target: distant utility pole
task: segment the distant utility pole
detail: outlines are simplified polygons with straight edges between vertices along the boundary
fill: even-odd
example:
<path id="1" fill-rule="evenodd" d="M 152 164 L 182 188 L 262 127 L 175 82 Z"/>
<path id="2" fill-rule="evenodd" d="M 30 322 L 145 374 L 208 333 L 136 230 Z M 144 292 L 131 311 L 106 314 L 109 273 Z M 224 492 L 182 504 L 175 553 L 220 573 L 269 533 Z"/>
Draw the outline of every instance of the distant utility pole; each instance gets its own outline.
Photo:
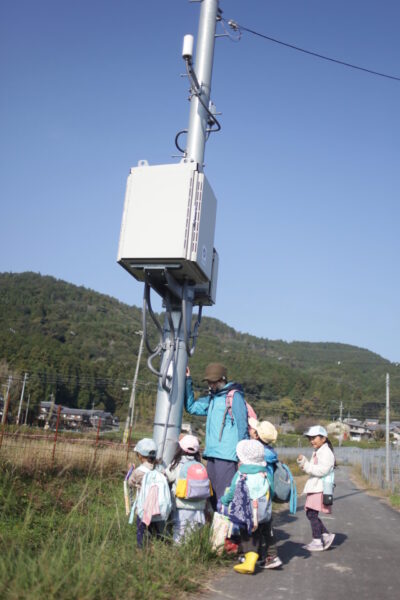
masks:
<path id="1" fill-rule="evenodd" d="M 390 444 L 389 446 L 390 428 L 390 379 L 389 372 L 386 375 L 386 466 L 385 475 L 386 483 L 389 484 L 390 478 Z"/>
<path id="2" fill-rule="evenodd" d="M 44 429 L 49 429 L 50 423 L 54 408 L 55 402 L 55 397 L 54 393 L 51 393 L 51 401 L 50 399 L 51 404 L 50 405 L 48 414 Z"/>
<path id="3" fill-rule="evenodd" d="M 342 420 L 343 410 L 343 403 L 341 400 L 340 405 L 340 412 L 339 421 L 342 422 L 343 418 Z"/>
<path id="4" fill-rule="evenodd" d="M 135 404 L 135 397 L 136 387 L 138 375 L 144 340 L 143 331 L 137 331 L 136 334 L 141 335 L 141 337 L 136 365 L 134 376 L 132 384 L 129 407 L 125 427 L 123 439 L 123 443 L 127 443 L 129 434 L 133 425 L 134 410 Z"/>
<path id="5" fill-rule="evenodd" d="M 12 382 L 12 376 L 10 375 L 8 379 L 7 389 L 5 399 L 3 406 L 2 424 L 4 424 L 5 423 L 8 411 L 9 402 L 10 396 L 10 390 Z"/>
<path id="6" fill-rule="evenodd" d="M 28 396 L 27 406 L 26 408 L 24 424 L 27 425 L 28 414 L 29 410 L 30 400 L 30 393 Z"/>
<path id="7" fill-rule="evenodd" d="M 16 422 L 17 425 L 19 425 L 22 407 L 24 394 L 26 383 L 28 377 L 28 373 L 26 372 L 25 371 L 24 377 L 19 404 L 18 412 Z"/>

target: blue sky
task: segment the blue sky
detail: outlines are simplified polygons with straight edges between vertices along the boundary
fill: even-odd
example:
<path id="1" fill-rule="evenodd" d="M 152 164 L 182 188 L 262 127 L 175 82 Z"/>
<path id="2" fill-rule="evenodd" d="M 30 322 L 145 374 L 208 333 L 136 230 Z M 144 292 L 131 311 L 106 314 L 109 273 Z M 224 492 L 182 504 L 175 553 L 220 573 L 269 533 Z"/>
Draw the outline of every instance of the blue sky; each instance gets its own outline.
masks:
<path id="1" fill-rule="evenodd" d="M 215 244 L 221 258 L 216 305 L 203 313 L 222 320 L 238 330 L 272 339 L 344 342 L 369 349 L 394 362 L 400 362 L 399 207 L 400 83 L 331 64 L 244 33 L 239 43 L 219 37 L 215 49 L 212 96 L 221 114 L 222 131 L 210 138 L 206 148 L 206 173 L 219 201 Z M 131 304 L 142 305 L 142 287 L 116 263 L 116 258 L 126 179 L 130 168 L 143 158 L 154 164 L 175 162 L 174 134 L 187 127 L 189 114 L 188 89 L 181 52 L 183 34 L 197 34 L 200 5 L 186 0 L 67 0 L 3 0 L 0 11 L 1 110 L 0 169 L 1 224 L 0 235 L 0 271 L 36 271 L 105 293 Z M 219 3 L 225 17 L 261 33 L 334 58 L 400 77 L 400 4 L 394 0 L 314 1 L 223 0 Z"/>

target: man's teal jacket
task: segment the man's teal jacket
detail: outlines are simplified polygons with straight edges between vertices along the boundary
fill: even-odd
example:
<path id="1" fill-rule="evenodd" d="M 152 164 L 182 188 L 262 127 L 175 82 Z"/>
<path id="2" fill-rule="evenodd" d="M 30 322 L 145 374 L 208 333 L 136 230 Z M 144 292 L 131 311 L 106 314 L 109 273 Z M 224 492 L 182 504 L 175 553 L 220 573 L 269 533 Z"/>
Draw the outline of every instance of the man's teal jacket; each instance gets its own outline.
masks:
<path id="1" fill-rule="evenodd" d="M 193 390 L 192 379 L 189 375 L 186 379 L 185 398 L 185 408 L 187 412 L 194 415 L 207 416 L 206 425 L 206 446 L 203 454 L 204 458 L 214 458 L 233 461 L 237 462 L 236 447 L 239 441 L 249 438 L 248 431 L 248 420 L 247 409 L 242 390 L 240 385 L 231 382 L 226 384 L 224 388 L 216 393 L 195 400 Z M 235 389 L 232 404 L 232 418 L 226 411 L 226 396 L 231 389 Z"/>

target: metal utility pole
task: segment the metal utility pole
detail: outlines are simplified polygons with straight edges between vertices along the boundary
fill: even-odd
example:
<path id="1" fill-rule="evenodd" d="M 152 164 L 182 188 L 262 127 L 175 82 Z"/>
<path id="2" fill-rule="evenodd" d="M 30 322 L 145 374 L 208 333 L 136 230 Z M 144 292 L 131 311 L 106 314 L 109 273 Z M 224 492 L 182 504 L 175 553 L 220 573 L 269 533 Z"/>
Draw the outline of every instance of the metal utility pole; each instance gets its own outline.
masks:
<path id="1" fill-rule="evenodd" d="M 339 408 L 340 411 L 339 416 L 340 429 L 339 438 L 339 447 L 343 446 L 342 445 L 344 435 L 343 426 L 343 403 L 341 400 Z"/>
<path id="2" fill-rule="evenodd" d="M 143 347 L 144 342 L 143 331 L 137 331 L 136 334 L 141 335 L 141 338 L 139 346 L 138 354 L 134 376 L 132 384 L 128 413 L 126 421 L 123 439 L 123 443 L 127 443 L 129 434 L 131 431 L 133 424 L 135 401 L 136 386 L 140 364 Z"/>
<path id="3" fill-rule="evenodd" d="M 175 142 L 183 157 L 179 164 L 150 166 L 146 160 L 139 161 L 137 168 L 131 168 L 127 182 L 117 261 L 134 277 L 145 284 L 143 308 L 143 338 L 149 353 L 148 366 L 158 379 L 158 387 L 153 435 L 157 448 L 157 457 L 165 465 L 171 461 L 176 449 L 181 428 L 188 357 L 193 354 L 203 306 L 215 304 L 218 269 L 218 254 L 214 246 L 215 223 L 217 202 L 213 191 L 203 171 L 205 145 L 210 133 L 220 129 L 214 107 L 210 101 L 215 36 L 219 9 L 217 0 L 201 0 L 195 66 L 192 62 L 193 35 L 185 35 L 182 52 L 190 85 L 190 112 L 188 129 L 178 133 Z M 150 290 L 156 291 L 162 299 L 165 312 L 163 323 L 151 309 Z M 146 313 L 149 314 L 157 331 L 158 342 L 153 348 L 146 326 Z M 126 428 L 132 426 L 136 384 L 134 380 Z M 177 143 L 180 134 L 187 132 L 187 147 L 183 150 Z M 192 329 L 193 306 L 199 306 L 197 320 Z"/>
<path id="4" fill-rule="evenodd" d="M 29 410 L 30 400 L 30 393 L 28 396 L 27 406 L 26 408 L 24 424 L 27 425 L 28 414 Z"/>
<path id="5" fill-rule="evenodd" d="M 208 125 L 209 114 L 204 106 L 209 107 L 211 90 L 211 84 L 215 38 L 216 22 L 218 11 L 218 0 L 203 0 L 201 7 L 196 52 L 195 72 L 201 91 L 200 99 L 194 95 L 191 99 L 191 104 L 186 154 L 187 160 L 198 163 L 201 171 L 203 167 L 206 137 L 206 132 Z"/>
<path id="6" fill-rule="evenodd" d="M 179 307 L 172 311 L 172 320 L 175 331 L 171 331 L 170 324 L 166 316 L 163 332 L 164 345 L 168 349 L 173 345 L 175 357 L 171 371 L 171 388 L 169 392 L 164 389 L 160 377 L 158 384 L 157 399 L 153 433 L 153 438 L 159 450 L 158 456 L 166 466 L 170 463 L 175 453 L 181 428 L 186 378 L 186 371 L 188 356 L 184 336 L 181 311 Z M 168 351 L 164 350 L 161 362 L 161 371 L 167 367 Z M 191 320 L 192 306 L 186 317 Z"/>
<path id="7" fill-rule="evenodd" d="M 389 388 L 390 384 L 390 377 L 388 372 L 386 375 L 386 464 L 385 475 L 386 483 L 389 484 L 390 480 L 390 420 L 390 392 Z"/>
<path id="8" fill-rule="evenodd" d="M 51 418 L 54 410 L 55 400 L 55 395 L 52 393 L 51 392 L 51 397 L 49 410 L 46 422 L 44 428 L 45 430 L 49 429 Z"/>
<path id="9" fill-rule="evenodd" d="M 25 371 L 24 377 L 23 384 L 21 392 L 18 410 L 16 422 L 17 425 L 19 425 L 22 407 L 23 402 L 24 394 L 26 383 L 28 377 L 28 373 L 26 372 Z"/>
<path id="10" fill-rule="evenodd" d="M 188 356 L 188 349 L 184 331 L 191 331 L 194 291 L 190 286 L 183 286 L 183 300 L 185 304 L 185 312 L 182 311 L 182 300 L 177 301 L 171 300 L 170 320 L 166 315 L 163 330 L 163 350 L 161 358 L 161 373 L 167 368 L 169 372 L 170 390 L 165 389 L 161 377 L 159 377 L 153 437 L 158 449 L 157 455 L 165 466 L 169 464 L 175 453 L 181 428 Z M 208 110 L 210 99 L 215 37 L 218 9 L 218 0 L 203 0 L 201 5 L 196 52 L 195 70 L 196 84 L 198 84 L 197 93 L 192 95 L 188 130 L 187 147 L 184 161 L 197 163 L 200 171 L 202 171 L 210 115 Z M 173 351 L 173 361 L 169 360 Z M 167 298 L 163 299 L 165 306 Z"/>
<path id="11" fill-rule="evenodd" d="M 3 408 L 2 420 L 2 424 L 6 424 L 5 423 L 7 416 L 9 404 L 10 397 L 10 390 L 12 383 L 12 376 L 10 375 L 8 379 L 6 394 L 4 403 Z"/>

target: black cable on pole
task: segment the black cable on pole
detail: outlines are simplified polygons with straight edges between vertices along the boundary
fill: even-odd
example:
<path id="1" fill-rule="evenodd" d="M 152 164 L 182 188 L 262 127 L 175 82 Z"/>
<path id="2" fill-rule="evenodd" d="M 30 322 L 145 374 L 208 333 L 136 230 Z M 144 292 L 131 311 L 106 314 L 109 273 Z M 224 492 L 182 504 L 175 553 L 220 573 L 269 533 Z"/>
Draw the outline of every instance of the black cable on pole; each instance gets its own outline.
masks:
<path id="1" fill-rule="evenodd" d="M 206 105 L 201 97 L 201 87 L 198 82 L 196 75 L 189 60 L 185 59 L 186 68 L 188 77 L 191 84 L 191 91 L 197 98 L 207 113 L 209 118 L 209 123 L 212 128 L 213 123 L 218 128 L 206 130 L 210 133 L 221 131 L 221 126 L 219 122 Z"/>
<path id="2" fill-rule="evenodd" d="M 183 154 L 185 154 L 185 150 L 180 147 L 178 141 L 180 136 L 184 133 L 188 133 L 188 131 L 189 130 L 185 129 L 180 131 L 176 134 L 175 141 L 175 145 L 179 152 L 180 152 Z"/>
<path id="3" fill-rule="evenodd" d="M 267 35 L 254 31 L 239 24 L 232 20 L 227 23 L 232 29 L 246 31 L 252 34 L 267 40 L 303 53 L 334 63 L 374 75 L 397 81 L 400 81 L 400 77 L 395 76 L 379 72 L 343 61 L 326 56 L 282 41 Z"/>

